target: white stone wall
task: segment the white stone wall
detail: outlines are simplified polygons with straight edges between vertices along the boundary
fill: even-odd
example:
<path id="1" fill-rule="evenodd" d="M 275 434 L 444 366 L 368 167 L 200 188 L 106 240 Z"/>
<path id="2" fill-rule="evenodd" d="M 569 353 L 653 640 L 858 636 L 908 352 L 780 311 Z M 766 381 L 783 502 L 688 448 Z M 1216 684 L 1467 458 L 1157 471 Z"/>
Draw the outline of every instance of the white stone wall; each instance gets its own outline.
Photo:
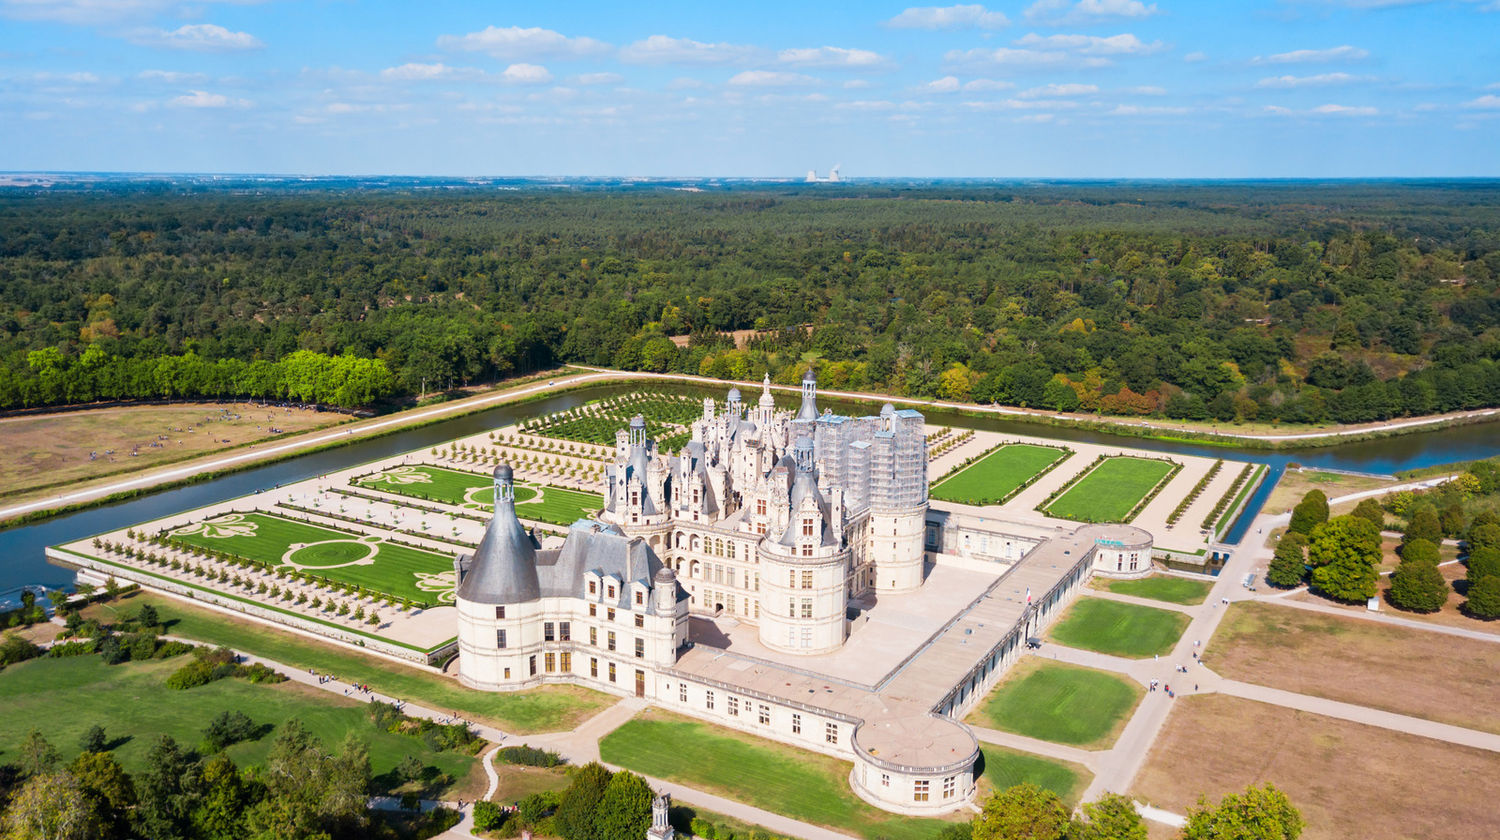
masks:
<path id="1" fill-rule="evenodd" d="M 849 551 L 841 551 L 819 558 L 792 557 L 762 545 L 759 639 L 763 645 L 778 652 L 806 655 L 825 653 L 838 649 L 847 638 L 847 576 L 849 572 Z"/>
<path id="2" fill-rule="evenodd" d="M 919 508 L 894 512 L 874 510 L 869 520 L 870 551 L 874 567 L 874 590 L 879 593 L 893 594 L 914 591 L 921 586 L 923 579 L 926 505 Z"/>

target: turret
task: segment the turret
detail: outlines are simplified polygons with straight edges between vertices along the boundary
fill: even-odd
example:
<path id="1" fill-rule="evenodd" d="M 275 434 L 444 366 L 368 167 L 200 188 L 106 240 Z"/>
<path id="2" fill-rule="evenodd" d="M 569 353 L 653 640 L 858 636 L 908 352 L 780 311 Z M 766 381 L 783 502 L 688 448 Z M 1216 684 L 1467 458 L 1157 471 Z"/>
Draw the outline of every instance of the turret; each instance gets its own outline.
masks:
<path id="1" fill-rule="evenodd" d="M 478 547 L 467 563 L 460 562 L 462 574 L 457 591 L 457 599 L 478 603 L 498 605 L 522 603 L 539 599 L 540 593 L 536 565 L 537 542 L 523 528 L 515 512 L 513 470 L 507 462 L 503 462 L 494 469 L 494 514 Z"/>

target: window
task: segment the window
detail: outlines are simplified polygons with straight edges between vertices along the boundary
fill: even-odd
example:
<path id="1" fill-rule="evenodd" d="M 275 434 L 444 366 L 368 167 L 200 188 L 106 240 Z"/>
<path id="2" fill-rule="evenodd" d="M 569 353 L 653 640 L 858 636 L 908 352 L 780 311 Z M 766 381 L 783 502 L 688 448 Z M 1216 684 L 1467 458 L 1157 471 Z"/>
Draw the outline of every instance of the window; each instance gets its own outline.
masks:
<path id="1" fill-rule="evenodd" d="M 812 629 L 807 627 L 801 628 L 801 648 L 808 648 L 812 647 Z"/>
<path id="2" fill-rule="evenodd" d="M 616 664 L 612 662 L 608 664 L 608 680 L 612 683 L 616 682 Z"/>
<path id="3" fill-rule="evenodd" d="M 802 718 L 800 713 L 793 713 L 792 718 L 791 731 L 795 734 L 800 734 L 802 730 L 801 722 Z"/>
<path id="4" fill-rule="evenodd" d="M 566 621 L 559 623 L 559 641 L 571 641 L 571 623 Z"/>
<path id="5" fill-rule="evenodd" d="M 796 598 L 788 598 L 788 604 L 787 617 L 793 617 L 796 615 Z"/>
<path id="6" fill-rule="evenodd" d="M 529 657 L 529 675 L 534 677 L 537 673 L 537 658 L 534 654 Z"/>
<path id="7" fill-rule="evenodd" d="M 644 615 L 636 614 L 634 617 L 634 626 L 638 628 L 644 628 Z"/>
<path id="8" fill-rule="evenodd" d="M 616 587 L 612 584 L 607 587 L 607 598 L 612 600 L 616 598 Z"/>
<path id="9" fill-rule="evenodd" d="M 554 673 L 556 669 L 556 657 L 554 652 L 547 652 L 544 656 L 544 668 L 547 673 Z"/>
<path id="10" fill-rule="evenodd" d="M 607 613 L 606 616 L 607 620 L 613 622 L 616 616 L 616 610 L 612 607 L 607 609 Z"/>
<path id="11" fill-rule="evenodd" d="M 597 617 L 597 605 L 590 603 L 589 606 L 589 617 Z"/>
<path id="12" fill-rule="evenodd" d="M 685 683 L 679 685 L 679 701 L 683 703 L 688 702 L 688 690 Z"/>
<path id="13" fill-rule="evenodd" d="M 766 516 L 766 501 L 762 499 L 757 500 L 756 511 L 757 515 L 762 516 Z"/>
<path id="14" fill-rule="evenodd" d="M 588 594 L 593 595 L 597 594 L 597 582 L 591 579 L 588 583 Z"/>
<path id="15" fill-rule="evenodd" d="M 636 638 L 634 641 L 634 653 L 636 658 L 645 658 L 645 642 L 643 638 Z"/>
<path id="16" fill-rule="evenodd" d="M 639 606 L 644 604 L 644 596 L 642 591 L 638 590 L 634 592 L 634 603 Z"/>
<path id="17" fill-rule="evenodd" d="M 889 774 L 883 773 L 881 775 L 881 785 L 884 787 L 890 787 L 890 778 Z"/>
<path id="18" fill-rule="evenodd" d="M 801 618 L 812 618 L 813 614 L 812 607 L 812 599 L 808 598 L 801 599 Z"/>
<path id="19" fill-rule="evenodd" d="M 728 699 L 728 714 L 731 716 L 739 716 L 739 699 L 731 695 Z"/>
<path id="20" fill-rule="evenodd" d="M 802 536 L 811 538 L 810 537 L 814 536 L 814 531 L 813 520 L 810 518 L 804 518 L 802 526 Z"/>
<path id="21" fill-rule="evenodd" d="M 837 723 L 825 723 L 825 742 L 832 744 L 837 744 L 839 736 Z"/>
<path id="22" fill-rule="evenodd" d="M 590 676 L 594 678 L 598 678 L 598 659 L 590 656 Z"/>
<path id="23" fill-rule="evenodd" d="M 505 618 L 505 606 L 495 606 L 495 619 L 499 620 Z"/>
<path id="24" fill-rule="evenodd" d="M 607 649 L 611 651 L 616 651 L 616 635 L 614 631 L 609 631 L 607 635 Z"/>
<path id="25" fill-rule="evenodd" d="M 761 703 L 759 706 L 758 722 L 762 725 L 770 725 L 770 707 Z"/>
<path id="26" fill-rule="evenodd" d="M 564 673 L 571 673 L 571 653 L 566 651 L 560 653 L 560 670 Z"/>
<path id="27" fill-rule="evenodd" d="M 511 677 L 510 672 L 510 668 L 506 667 L 503 672 L 504 675 L 503 678 L 508 681 Z"/>
<path id="28" fill-rule="evenodd" d="M 949 799 L 955 795 L 956 789 L 956 777 L 949 776 L 945 778 L 943 782 L 943 799 Z"/>
<path id="29" fill-rule="evenodd" d="M 589 627 L 589 644 L 596 646 L 598 645 L 598 638 L 597 640 L 598 630 L 596 627 Z"/>
<path id="30" fill-rule="evenodd" d="M 544 641 L 550 642 L 556 640 L 555 626 L 554 622 L 544 622 Z"/>
<path id="31" fill-rule="evenodd" d="M 913 795 L 913 801 L 928 801 L 929 797 L 929 788 L 930 784 L 928 780 L 917 780 L 914 782 Z"/>
<path id="32" fill-rule="evenodd" d="M 507 647 L 507 639 L 506 635 L 507 631 L 502 629 L 496 631 L 496 640 L 497 648 L 503 649 Z"/>
<path id="33" fill-rule="evenodd" d="M 788 570 L 788 588 L 796 588 L 796 570 Z"/>
<path id="34" fill-rule="evenodd" d="M 801 588 L 805 589 L 809 589 L 813 588 L 813 573 L 810 571 L 802 571 L 801 576 Z"/>
<path id="35" fill-rule="evenodd" d="M 813 556 L 812 544 L 803 544 L 801 552 L 801 556 L 805 557 L 809 557 Z"/>
<path id="36" fill-rule="evenodd" d="M 713 690 L 707 690 L 705 696 L 705 708 L 712 711 L 715 707 L 715 698 Z"/>

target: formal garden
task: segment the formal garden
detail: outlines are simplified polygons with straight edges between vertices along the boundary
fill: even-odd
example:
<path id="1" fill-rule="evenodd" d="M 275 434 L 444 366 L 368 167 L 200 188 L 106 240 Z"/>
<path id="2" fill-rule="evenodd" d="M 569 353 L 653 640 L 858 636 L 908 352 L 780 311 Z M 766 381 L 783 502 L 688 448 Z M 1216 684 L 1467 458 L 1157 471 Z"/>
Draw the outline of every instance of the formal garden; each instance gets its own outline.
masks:
<path id="1" fill-rule="evenodd" d="M 617 431 L 627 427 L 630 420 L 639 413 L 647 421 L 647 436 L 655 440 L 661 451 L 676 451 L 690 439 L 690 433 L 686 427 L 702 415 L 703 404 L 700 398 L 672 394 L 637 392 L 546 415 L 520 423 L 517 430 L 523 433 L 607 446 L 613 446 Z"/>
<path id="2" fill-rule="evenodd" d="M 1130 522 L 1181 468 L 1181 464 L 1165 459 L 1131 456 L 1102 456 L 1092 467 L 1070 481 L 1037 508 L 1049 516 L 1083 522 Z"/>
<path id="3" fill-rule="evenodd" d="M 492 475 L 421 464 L 394 467 L 351 479 L 351 486 L 456 506 L 485 513 L 492 511 L 495 502 Z M 515 498 L 518 517 L 561 525 L 568 525 L 603 508 L 603 498 L 598 494 L 521 481 L 515 484 Z"/>
<path id="4" fill-rule="evenodd" d="M 1044 475 L 1072 455 L 1072 451 L 1062 447 L 1017 443 L 1000 445 L 972 463 L 950 474 L 932 487 L 930 494 L 935 499 L 971 505 L 990 505 L 1003 503 Z"/>

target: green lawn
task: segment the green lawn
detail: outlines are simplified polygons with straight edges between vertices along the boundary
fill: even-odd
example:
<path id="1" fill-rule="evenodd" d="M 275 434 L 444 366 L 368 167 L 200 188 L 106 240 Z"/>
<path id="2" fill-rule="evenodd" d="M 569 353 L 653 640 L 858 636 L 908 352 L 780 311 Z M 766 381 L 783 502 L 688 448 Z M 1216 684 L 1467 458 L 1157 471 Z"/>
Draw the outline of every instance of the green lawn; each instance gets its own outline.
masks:
<path id="1" fill-rule="evenodd" d="M 1156 575 L 1134 580 L 1119 580 L 1097 577 L 1092 581 L 1095 587 L 1110 592 L 1185 605 L 1195 605 L 1203 602 L 1214 585 L 1210 582 L 1167 575 Z"/>
<path id="2" fill-rule="evenodd" d="M 976 462 L 942 481 L 930 490 L 933 498 L 965 504 L 984 505 L 1002 502 L 1034 476 L 1070 455 L 1068 451 L 1055 447 L 1024 444 L 1009 444 L 998 448 Z"/>
<path id="3" fill-rule="evenodd" d="M 492 476 L 430 465 L 413 465 L 396 467 L 354 479 L 351 483 L 358 487 L 453 505 L 484 512 L 492 511 L 494 502 Z M 525 482 L 515 486 L 517 512 L 520 517 L 560 525 L 568 525 L 603 507 L 602 495 Z"/>
<path id="4" fill-rule="evenodd" d="M 1183 613 L 1091 597 L 1080 597 L 1050 630 L 1050 637 L 1064 645 L 1125 657 L 1142 658 L 1169 652 L 1177 642 L 1189 621 L 1189 617 Z"/>
<path id="5" fill-rule="evenodd" d="M 600 740 L 602 760 L 651 776 L 687 784 L 793 818 L 877 840 L 928 840 L 949 823 L 941 820 L 899 817 L 866 804 L 849 788 L 850 763 L 652 709 L 636 717 Z"/>
<path id="6" fill-rule="evenodd" d="M 425 575 L 452 573 L 453 560 L 451 556 L 390 543 L 374 537 L 257 512 L 230 514 L 172 531 L 173 540 L 230 553 L 273 567 L 285 565 L 329 580 L 361 586 L 399 598 L 427 604 L 452 598 L 434 598 L 434 592 L 418 588 Z"/>
<path id="7" fill-rule="evenodd" d="M 225 710 L 239 710 L 267 728 L 297 718 L 329 748 L 335 748 L 351 732 L 369 745 L 373 775 L 386 774 L 411 754 L 461 783 L 473 771 L 484 777 L 475 757 L 460 753 L 431 751 L 420 738 L 384 732 L 371 724 L 364 704 L 295 684 L 257 685 L 232 677 L 184 691 L 168 689 L 164 680 L 188 658 L 106 666 L 98 655 L 58 659 L 38 659 L 7 668 L 0 682 L 0 703 L 7 711 L 0 719 L 0 763 L 16 760 L 15 749 L 31 729 L 39 729 L 68 762 L 79 752 L 79 738 L 92 724 L 104 727 L 108 740 L 119 743 L 113 751 L 128 772 L 139 770 L 158 735 L 170 735 L 186 748 L 194 748 L 202 741 L 202 731 L 214 717 Z M 231 746 L 225 753 L 242 767 L 262 764 L 276 735 L 272 731 L 256 740 Z"/>
<path id="8" fill-rule="evenodd" d="M 1128 456 L 1117 456 L 1106 459 L 1059 497 L 1046 506 L 1045 512 L 1065 518 L 1089 522 L 1119 522 L 1124 520 L 1138 503 L 1165 477 L 1174 469 L 1174 464 L 1166 461 Z"/>
<path id="9" fill-rule="evenodd" d="M 1044 740 L 1092 749 L 1106 748 L 1113 743 L 1144 692 L 1138 685 L 1109 673 L 1067 664 L 1032 658 L 1017 665 L 967 719 L 972 724 Z"/>
<path id="10" fill-rule="evenodd" d="M 370 684 L 377 692 L 439 710 L 454 710 L 467 719 L 484 722 L 508 732 L 524 734 L 569 730 L 615 702 L 608 694 L 571 686 L 550 686 L 518 692 L 492 693 L 466 689 L 453 679 L 359 653 L 197 607 L 168 597 L 139 593 L 112 604 L 92 606 L 86 614 L 109 622 L 135 613 L 144 602 L 154 604 L 172 634 L 248 652 L 300 668 L 312 668 L 348 681 Z"/>
<path id="11" fill-rule="evenodd" d="M 982 742 L 981 747 L 983 769 L 981 779 L 987 785 L 982 785 L 977 801 L 981 804 L 990 791 L 997 791 L 1028 782 L 1056 793 L 1069 808 L 1076 806 L 1091 775 L 1085 767 L 1019 752 Z"/>

